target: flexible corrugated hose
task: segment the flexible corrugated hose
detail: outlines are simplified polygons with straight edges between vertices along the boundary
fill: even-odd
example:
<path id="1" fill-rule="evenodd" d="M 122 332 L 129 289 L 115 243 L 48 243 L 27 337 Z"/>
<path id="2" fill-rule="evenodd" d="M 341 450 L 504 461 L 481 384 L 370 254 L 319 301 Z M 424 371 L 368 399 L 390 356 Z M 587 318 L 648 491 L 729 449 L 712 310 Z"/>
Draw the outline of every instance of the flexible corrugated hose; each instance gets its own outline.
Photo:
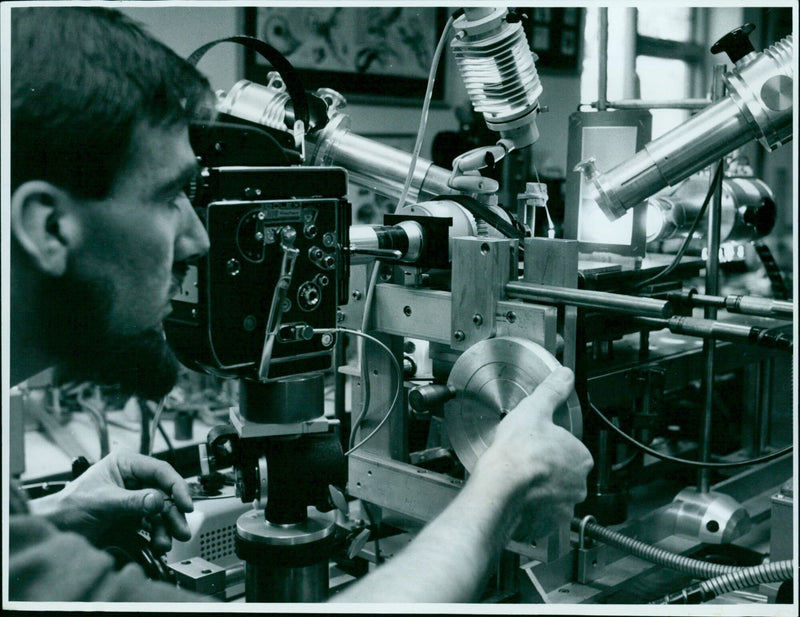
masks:
<path id="1" fill-rule="evenodd" d="M 752 567 L 739 568 L 735 571 L 724 574 L 699 583 L 667 596 L 657 604 L 695 604 L 708 601 L 722 594 L 764 583 L 781 582 L 792 578 L 795 569 L 793 560 L 785 560 Z"/>
<path id="2" fill-rule="evenodd" d="M 738 571 L 739 567 L 707 562 L 683 556 L 651 545 L 606 528 L 594 522 L 586 522 L 585 527 L 585 535 L 615 547 L 628 553 L 661 566 L 667 567 L 700 578 L 709 579 L 721 575 Z M 581 519 L 573 518 L 571 524 L 572 531 L 579 531 L 581 526 Z"/>

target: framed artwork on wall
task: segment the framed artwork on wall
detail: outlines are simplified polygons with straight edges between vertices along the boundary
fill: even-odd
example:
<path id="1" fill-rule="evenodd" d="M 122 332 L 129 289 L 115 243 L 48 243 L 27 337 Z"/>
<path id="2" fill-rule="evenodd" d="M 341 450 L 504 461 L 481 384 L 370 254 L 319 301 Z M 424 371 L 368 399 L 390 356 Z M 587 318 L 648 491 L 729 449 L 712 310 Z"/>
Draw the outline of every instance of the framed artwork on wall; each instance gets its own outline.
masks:
<path id="1" fill-rule="evenodd" d="M 331 88 L 338 91 L 352 101 L 368 99 L 370 103 L 397 102 L 406 99 L 417 102 L 424 96 L 436 46 L 447 17 L 445 9 L 425 6 L 405 7 L 281 7 L 249 7 L 244 9 L 245 33 L 263 40 L 283 54 L 296 70 L 306 89 Z M 253 81 L 265 83 L 270 64 L 254 52 L 245 50 L 245 77 Z M 446 54 L 442 53 L 433 95 L 435 101 L 443 98 L 443 67 Z"/>

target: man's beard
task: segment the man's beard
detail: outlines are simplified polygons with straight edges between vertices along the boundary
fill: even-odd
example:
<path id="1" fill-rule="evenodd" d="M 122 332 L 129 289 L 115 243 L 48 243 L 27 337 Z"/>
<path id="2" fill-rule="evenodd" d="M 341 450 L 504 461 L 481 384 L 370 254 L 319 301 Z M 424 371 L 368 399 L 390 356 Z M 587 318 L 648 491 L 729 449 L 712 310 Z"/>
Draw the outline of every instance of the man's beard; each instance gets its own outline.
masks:
<path id="1" fill-rule="evenodd" d="M 78 277 L 71 268 L 65 276 L 51 280 L 45 293 L 49 295 L 45 300 L 44 339 L 49 346 L 48 350 L 56 360 L 59 378 L 65 381 L 88 381 L 103 385 L 115 386 L 126 396 L 135 395 L 148 399 L 158 399 L 168 394 L 177 381 L 179 362 L 166 342 L 161 326 L 151 328 L 133 335 L 123 335 L 115 332 L 110 316 L 112 301 L 112 286 L 106 282 L 88 281 Z"/>

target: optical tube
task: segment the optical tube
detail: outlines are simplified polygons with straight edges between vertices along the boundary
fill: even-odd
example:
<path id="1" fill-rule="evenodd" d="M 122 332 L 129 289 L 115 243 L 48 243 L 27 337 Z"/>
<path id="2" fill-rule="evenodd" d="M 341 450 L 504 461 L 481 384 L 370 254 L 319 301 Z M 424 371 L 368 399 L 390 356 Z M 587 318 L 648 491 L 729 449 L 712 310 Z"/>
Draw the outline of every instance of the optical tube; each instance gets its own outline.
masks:
<path id="1" fill-rule="evenodd" d="M 412 160 L 412 154 L 350 132 L 350 116 L 337 109 L 346 105 L 343 97 L 331 89 L 321 89 L 316 91 L 320 100 L 335 100 L 336 104 L 328 110 L 328 117 L 322 128 L 307 132 L 305 138 L 308 155 L 307 165 L 340 166 L 348 170 L 348 179 L 357 185 L 394 200 L 399 200 Z M 227 93 L 218 93 L 217 109 L 221 112 L 275 129 L 289 132 L 287 121 L 291 116 L 290 100 L 285 90 L 272 84 L 265 86 L 244 80 L 239 82 Z M 459 192 L 447 185 L 452 171 L 434 165 L 429 159 L 417 158 L 406 202 L 412 203 L 442 195 L 454 194 Z"/>
<path id="2" fill-rule="evenodd" d="M 666 186 L 672 186 L 754 138 L 759 140 L 767 149 L 774 149 L 792 138 L 793 37 L 789 35 L 761 53 L 751 53 L 741 59 L 725 78 L 729 96 L 711 105 L 687 122 L 648 144 L 634 156 L 605 173 L 597 174 L 585 168 L 585 172 L 597 191 L 596 199 L 599 206 L 610 220 L 616 220 L 628 210 Z"/>
<path id="3" fill-rule="evenodd" d="M 350 242 L 351 264 L 367 263 L 373 260 L 376 254 L 381 252 L 398 251 L 400 255 L 399 262 L 413 263 L 421 255 L 424 243 L 423 229 L 419 223 L 409 220 L 391 226 L 373 225 L 351 225 L 349 232 Z"/>
<path id="4" fill-rule="evenodd" d="M 769 234 L 774 227 L 777 216 L 777 209 L 771 189 L 761 179 L 746 177 L 723 178 L 720 220 L 720 233 L 722 241 L 751 241 Z M 691 227 L 701 210 L 705 195 L 708 190 L 708 176 L 701 173 L 689 178 L 674 189 L 667 189 L 647 199 L 647 242 L 666 240 L 684 234 Z M 701 237 L 707 235 L 707 221 L 702 219 L 695 233 Z"/>

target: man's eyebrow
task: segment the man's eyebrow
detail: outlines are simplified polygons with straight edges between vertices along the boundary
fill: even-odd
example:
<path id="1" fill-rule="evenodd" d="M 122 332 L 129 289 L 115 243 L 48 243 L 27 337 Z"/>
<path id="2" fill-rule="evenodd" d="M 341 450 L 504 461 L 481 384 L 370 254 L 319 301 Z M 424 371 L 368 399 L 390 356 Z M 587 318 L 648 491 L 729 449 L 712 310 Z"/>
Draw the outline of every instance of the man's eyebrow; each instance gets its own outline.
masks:
<path id="1" fill-rule="evenodd" d="M 186 166 L 178 175 L 155 188 L 153 192 L 155 197 L 165 196 L 182 189 L 200 173 L 202 166 L 197 162 Z"/>

